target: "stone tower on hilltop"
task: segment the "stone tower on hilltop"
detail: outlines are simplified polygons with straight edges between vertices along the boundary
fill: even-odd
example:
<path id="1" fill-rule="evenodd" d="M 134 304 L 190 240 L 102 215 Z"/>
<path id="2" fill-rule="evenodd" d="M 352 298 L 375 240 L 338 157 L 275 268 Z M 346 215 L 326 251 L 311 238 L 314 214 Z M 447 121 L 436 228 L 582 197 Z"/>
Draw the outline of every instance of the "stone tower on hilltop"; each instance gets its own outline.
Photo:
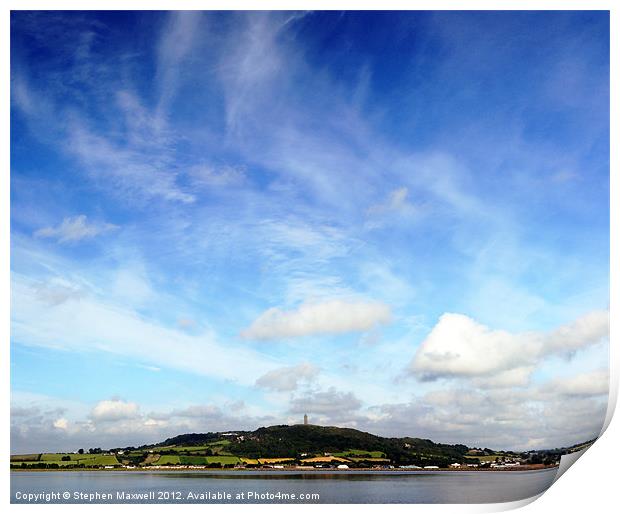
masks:
<path id="1" fill-rule="evenodd" d="M 307 414 L 304 414 L 304 425 L 308 425 L 308 418 Z"/>

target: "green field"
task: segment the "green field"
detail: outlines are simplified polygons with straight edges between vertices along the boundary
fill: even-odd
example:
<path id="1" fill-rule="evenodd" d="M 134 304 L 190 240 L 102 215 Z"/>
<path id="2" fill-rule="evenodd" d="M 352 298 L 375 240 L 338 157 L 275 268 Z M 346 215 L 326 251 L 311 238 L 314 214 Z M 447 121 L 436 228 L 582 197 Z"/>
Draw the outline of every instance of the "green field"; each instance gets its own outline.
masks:
<path id="1" fill-rule="evenodd" d="M 180 464 L 180 457 L 176 455 L 163 455 L 154 463 L 157 465 L 176 465 Z"/>
<path id="2" fill-rule="evenodd" d="M 224 439 L 200 445 L 190 446 L 160 446 L 152 448 L 153 452 L 167 451 L 165 450 L 172 451 L 182 453 L 195 452 L 199 451 L 212 450 L 216 447 L 222 447 L 232 444 L 229 440 Z"/>
<path id="3" fill-rule="evenodd" d="M 240 462 L 239 458 L 235 456 L 231 456 L 221 455 L 222 456 L 218 456 L 206 457 L 207 463 L 219 463 L 224 465 L 227 464 L 236 464 Z"/>
<path id="4" fill-rule="evenodd" d="M 172 448 L 166 448 L 166 450 L 168 450 L 181 453 L 196 452 L 202 452 L 206 450 L 210 450 L 211 449 L 211 445 L 203 445 L 201 446 L 176 446 Z"/>
<path id="5" fill-rule="evenodd" d="M 45 461 L 46 464 L 56 464 L 60 467 L 62 467 L 75 464 L 75 462 L 69 461 Z M 12 461 L 11 464 L 19 465 L 24 464 L 28 465 L 29 466 L 34 466 L 38 465 L 43 461 Z"/>
<path id="6" fill-rule="evenodd" d="M 210 464 L 217 463 L 224 465 L 236 464 L 240 460 L 235 456 L 211 456 L 203 457 L 185 456 L 181 456 L 180 459 L 181 464 L 194 465 L 206 465 Z"/>
<path id="7" fill-rule="evenodd" d="M 57 454 L 51 453 L 42 454 L 40 460 L 18 460 L 18 458 L 24 456 L 15 456 L 15 458 L 11 460 L 11 463 L 19 465 L 23 462 L 29 465 L 35 465 L 41 463 L 52 464 L 56 464 L 59 466 L 67 466 L 79 464 L 88 467 L 93 467 L 111 465 L 116 465 L 120 464 L 115 455 L 83 454 L 65 454 L 61 453 Z M 61 460 L 65 456 L 69 456 L 71 460 Z"/>
<path id="8" fill-rule="evenodd" d="M 380 451 L 368 451 L 362 450 L 350 449 L 344 452 L 332 453 L 333 457 L 334 456 L 347 458 L 345 457 L 361 457 L 368 456 L 371 458 L 384 458 L 385 454 Z"/>
<path id="9" fill-rule="evenodd" d="M 226 446 L 230 445 L 230 441 L 226 440 L 219 440 L 207 444 L 191 446 L 168 446 L 156 447 L 151 450 L 155 453 L 166 452 L 173 452 L 174 455 L 192 457 L 206 457 L 206 452 L 208 451 L 213 454 L 225 456 L 232 456 L 232 454 L 225 450 Z"/>
<path id="10" fill-rule="evenodd" d="M 148 452 L 143 451 L 139 451 L 137 450 L 135 451 L 131 451 L 125 454 L 124 456 L 132 458 L 141 457 Z"/>
<path id="11" fill-rule="evenodd" d="M 479 459 L 481 463 L 482 462 L 493 462 L 498 458 L 502 458 L 506 456 L 504 455 L 499 454 L 496 454 L 492 455 L 486 455 L 472 456 L 468 455 L 464 457 L 467 459 Z"/>
<path id="12" fill-rule="evenodd" d="M 224 465 L 233 465 L 240 462 L 239 458 L 235 456 L 198 456 L 176 455 L 163 455 L 154 463 L 157 465 L 206 465 L 214 463 L 218 463 Z"/>
<path id="13" fill-rule="evenodd" d="M 20 462 L 25 461 L 38 461 L 41 454 L 25 454 L 21 455 L 14 455 L 10 456 L 10 461 L 12 462 L 16 461 Z"/>
<path id="14" fill-rule="evenodd" d="M 78 457 L 84 457 L 84 455 L 74 454 L 68 454 L 58 453 L 60 454 L 52 453 L 44 453 L 43 455 L 42 453 L 40 460 L 43 461 L 60 461 L 64 456 L 68 456 L 73 460 L 77 460 Z"/>
<path id="15" fill-rule="evenodd" d="M 201 456 L 181 456 L 180 459 L 180 463 L 186 465 L 206 465 L 207 463 L 207 457 Z"/>

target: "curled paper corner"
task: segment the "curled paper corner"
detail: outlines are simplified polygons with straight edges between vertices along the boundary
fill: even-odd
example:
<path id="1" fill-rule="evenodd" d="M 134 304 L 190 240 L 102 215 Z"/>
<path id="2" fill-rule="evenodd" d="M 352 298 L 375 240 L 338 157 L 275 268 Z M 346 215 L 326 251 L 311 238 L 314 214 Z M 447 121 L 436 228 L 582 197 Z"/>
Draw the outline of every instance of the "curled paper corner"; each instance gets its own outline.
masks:
<path id="1" fill-rule="evenodd" d="M 617 398 L 617 381 L 611 381 L 610 386 L 608 404 L 605 420 L 601 429 L 599 435 L 593 443 L 582 449 L 574 452 L 562 455 L 560 459 L 560 465 L 551 486 L 593 445 L 594 445 L 607 429 L 613 417 L 615 410 Z"/>
<path id="2" fill-rule="evenodd" d="M 545 490 L 533 496 L 519 500 L 509 502 L 490 504 L 483 508 L 483 512 L 505 512 L 519 509 L 533 503 L 546 493 L 565 472 L 586 452 L 589 447 L 588 447 L 578 451 L 562 455 L 560 459 L 560 464 L 553 480 Z"/>
<path id="3" fill-rule="evenodd" d="M 459 512 L 475 514 L 482 514 L 512 511 L 526 506 L 534 502 L 544 494 L 549 489 L 547 488 L 542 492 L 526 498 L 511 501 L 496 503 L 470 503 L 448 504 L 441 504 L 433 505 L 433 507 L 448 506 L 458 507 Z M 423 504 L 428 506 L 431 504 Z"/>
<path id="4" fill-rule="evenodd" d="M 561 456 L 559 468 L 553 481 L 550 487 L 593 445 L 597 443 L 598 439 L 602 436 L 608 428 L 614 415 L 616 408 L 618 388 L 620 381 L 620 376 L 614 359 L 610 357 L 609 364 L 609 384 L 608 403 L 605 418 L 599 434 L 594 442 L 581 450 L 567 454 Z"/>
<path id="5" fill-rule="evenodd" d="M 595 444 L 608 428 L 615 412 L 617 398 L 618 384 L 617 374 L 613 373 L 610 382 L 608 404 L 605 419 L 600 432 L 595 441 L 580 450 L 565 454 L 560 457 L 560 463 L 554 478 L 547 489 L 539 494 L 519 501 L 511 502 L 504 504 L 497 510 L 501 511 L 505 511 L 523 507 L 535 501 L 556 483 L 555 482 L 587 452 L 589 448 Z"/>
<path id="6" fill-rule="evenodd" d="M 578 460 L 587 450 L 589 447 L 578 451 L 562 455 L 560 459 L 560 464 L 554 479 L 550 487 Z"/>
<path id="7" fill-rule="evenodd" d="M 503 512 L 518 509 L 526 506 L 534 502 L 544 495 L 567 470 L 593 445 L 590 445 L 583 449 L 575 452 L 562 455 L 560 459 L 560 463 L 554 478 L 553 480 L 545 490 L 538 494 L 521 500 L 499 504 L 494 504 L 495 507 L 494 512 Z"/>
<path id="8" fill-rule="evenodd" d="M 605 418 L 599 437 L 606 431 L 614 415 L 617 401 L 618 386 L 619 384 L 620 378 L 613 359 L 610 359 L 610 374 L 609 389 L 608 404 Z"/>
<path id="9" fill-rule="evenodd" d="M 486 504 L 482 509 L 477 511 L 478 512 L 490 513 L 493 512 L 505 512 L 514 510 L 522 508 L 534 502 L 544 494 L 548 489 L 540 493 L 533 496 L 514 501 L 490 504 Z M 482 506 L 479 503 L 477 506 L 478 507 Z"/>
<path id="10" fill-rule="evenodd" d="M 531 497 L 520 500 L 498 504 L 493 504 L 493 512 L 503 512 L 524 507 L 534 502 L 549 490 L 562 475 L 594 445 L 607 429 L 614 415 L 617 401 L 618 381 L 618 375 L 614 372 L 610 381 L 608 404 L 604 422 L 598 437 L 590 444 L 580 450 L 565 454 L 560 457 L 560 463 L 554 478 L 550 485 L 546 489 L 540 493 Z M 490 510 L 484 512 L 492 512 Z"/>

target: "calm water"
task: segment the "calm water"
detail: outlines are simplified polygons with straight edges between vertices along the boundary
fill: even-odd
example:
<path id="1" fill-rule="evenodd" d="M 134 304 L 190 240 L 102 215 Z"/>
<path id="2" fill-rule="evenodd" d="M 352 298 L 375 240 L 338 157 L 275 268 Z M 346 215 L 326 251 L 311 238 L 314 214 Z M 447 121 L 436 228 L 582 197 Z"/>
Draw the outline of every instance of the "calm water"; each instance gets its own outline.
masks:
<path id="1" fill-rule="evenodd" d="M 261 503 L 483 503 L 521 500 L 541 493 L 551 485 L 557 469 L 524 472 L 380 472 L 267 472 L 263 471 L 223 472 L 198 471 L 194 472 L 88 472 L 11 472 L 11 503 Z M 23 498 L 28 493 L 44 495 L 30 501 Z M 147 495 L 141 499 L 126 498 L 133 493 Z M 112 499 L 103 499 L 97 495 L 112 495 Z M 93 495 L 90 501 L 87 496 L 77 497 L 76 494 Z M 301 500 L 302 495 L 315 495 Z M 125 499 L 118 498 L 120 494 L 125 494 Z"/>

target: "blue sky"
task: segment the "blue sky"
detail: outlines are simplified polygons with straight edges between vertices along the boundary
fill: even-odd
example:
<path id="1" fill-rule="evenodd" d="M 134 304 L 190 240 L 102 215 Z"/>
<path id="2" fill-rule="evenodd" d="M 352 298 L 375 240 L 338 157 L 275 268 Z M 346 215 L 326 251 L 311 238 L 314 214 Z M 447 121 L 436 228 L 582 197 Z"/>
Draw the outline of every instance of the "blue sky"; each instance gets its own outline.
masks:
<path id="1" fill-rule="evenodd" d="M 212 12 L 13 12 L 11 20 L 11 91 L 12 449 L 22 451 L 151 442 L 184 431 L 226 430 L 298 422 L 306 411 L 315 423 L 349 426 L 387 435 L 410 435 L 483 446 L 525 448 L 571 444 L 597 435 L 603 420 L 607 396 L 609 269 L 609 17 L 603 12 L 216 13 Z"/>

